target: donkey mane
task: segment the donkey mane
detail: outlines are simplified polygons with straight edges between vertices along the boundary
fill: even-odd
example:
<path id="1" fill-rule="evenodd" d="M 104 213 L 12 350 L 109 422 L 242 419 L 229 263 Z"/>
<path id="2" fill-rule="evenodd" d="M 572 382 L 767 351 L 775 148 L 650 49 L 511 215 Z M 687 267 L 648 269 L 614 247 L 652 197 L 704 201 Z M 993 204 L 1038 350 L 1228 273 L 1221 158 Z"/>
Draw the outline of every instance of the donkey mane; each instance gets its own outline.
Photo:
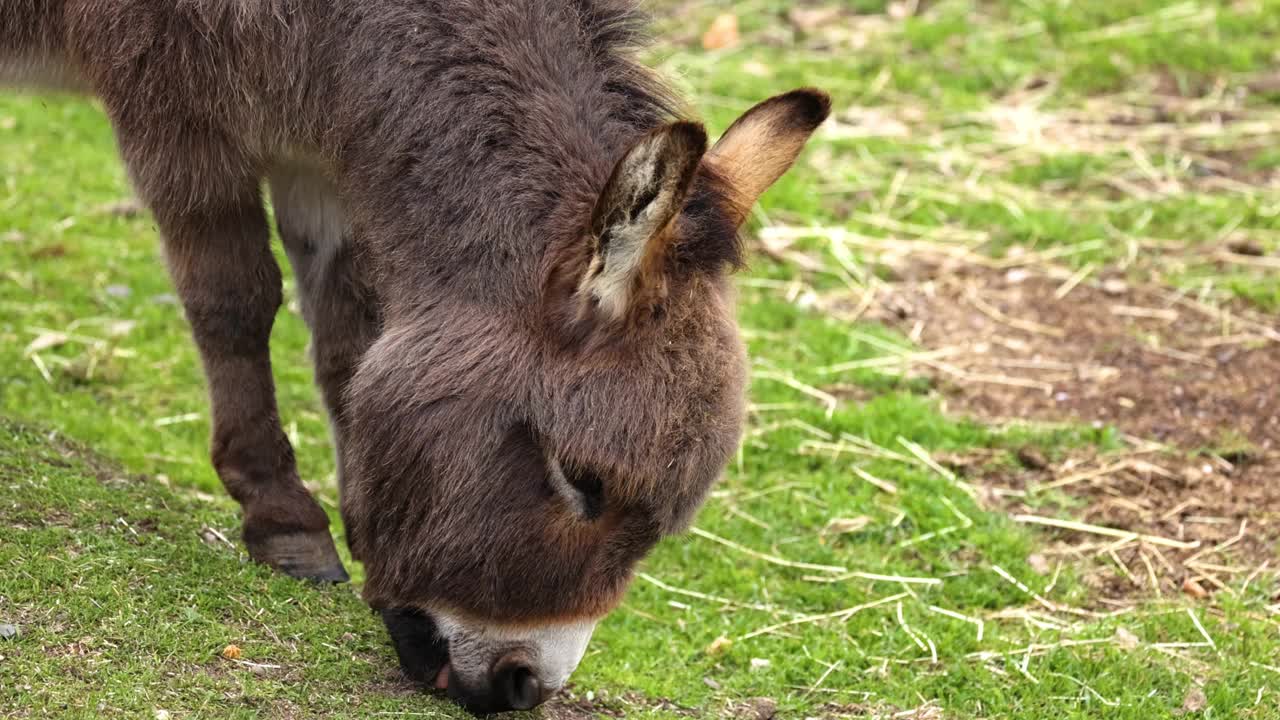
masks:
<path id="1" fill-rule="evenodd" d="M 570 5 L 553 0 L 469 0 L 447 4 L 431 1 L 398 14 L 379 10 L 365 10 L 360 35 L 387 41 L 362 43 L 342 74 L 361 77 L 357 67 L 394 68 L 366 83 L 352 83 L 339 106 L 353 111 L 343 119 L 339 134 L 350 147 L 336 148 L 340 166 L 354 179 L 351 192 L 363 187 L 396 188 L 359 204 L 366 209 L 371 233 L 401 275 L 406 263 L 430 273 L 430 282 L 451 292 L 480 291 L 489 303 L 527 303 L 538 291 L 536 262 L 548 249 L 548 242 L 568 235 L 583 236 L 592 205 L 620 153 L 643 133 L 683 113 L 663 81 L 633 58 L 636 50 L 646 40 L 646 16 L 627 0 L 581 0 Z M 714 232 L 698 249 L 677 254 L 682 263 L 706 266 L 737 260 L 736 230 Z M 714 215 L 716 182 L 702 183 L 693 203 L 702 209 L 692 216 L 706 220 Z M 342 157 L 383 159 L 358 166 L 341 166 Z M 515 269 L 499 279 L 510 285 L 493 285 L 495 267 Z M 432 98 L 429 106 L 414 101 L 415 96 Z"/>

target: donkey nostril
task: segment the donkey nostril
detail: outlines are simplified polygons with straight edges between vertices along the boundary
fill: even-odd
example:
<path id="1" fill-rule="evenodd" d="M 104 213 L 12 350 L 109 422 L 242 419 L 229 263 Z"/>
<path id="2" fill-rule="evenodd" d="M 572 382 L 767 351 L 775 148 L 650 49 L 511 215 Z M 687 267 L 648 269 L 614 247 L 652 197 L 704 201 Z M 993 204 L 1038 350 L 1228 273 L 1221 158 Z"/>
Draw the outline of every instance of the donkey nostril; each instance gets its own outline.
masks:
<path id="1" fill-rule="evenodd" d="M 528 710 L 538 705 L 542 699 L 541 685 L 530 669 L 526 667 L 517 665 L 506 668 L 501 671 L 497 679 L 498 692 L 505 698 L 512 709 L 519 710 Z"/>

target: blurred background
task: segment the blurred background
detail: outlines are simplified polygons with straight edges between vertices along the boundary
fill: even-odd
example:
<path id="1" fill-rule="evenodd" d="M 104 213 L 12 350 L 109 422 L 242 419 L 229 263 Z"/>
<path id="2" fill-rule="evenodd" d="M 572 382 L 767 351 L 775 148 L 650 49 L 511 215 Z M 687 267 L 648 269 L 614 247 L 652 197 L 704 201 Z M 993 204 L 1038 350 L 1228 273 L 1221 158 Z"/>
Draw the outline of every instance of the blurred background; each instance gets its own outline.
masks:
<path id="1" fill-rule="evenodd" d="M 746 232 L 751 267 L 737 277 L 740 318 L 752 361 L 751 415 L 743 447 L 689 536 L 667 540 L 645 564 L 625 604 L 603 624 L 569 692 L 544 712 L 547 718 L 809 718 L 1280 717 L 1275 559 L 1280 491 L 1280 1 L 1081 0 L 721 3 L 653 1 L 656 42 L 643 57 L 678 86 L 715 135 L 759 99 L 802 85 L 820 86 L 834 97 L 834 112 L 791 173 L 764 197 Z M 153 222 L 132 199 L 105 120 L 91 100 L 5 94 L 0 102 L 0 556 L 0 622 L 21 629 L 11 645 L 0 639 L 0 716 L 455 716 L 455 711 L 405 686 L 381 631 L 349 588 L 310 590 L 240 561 L 236 516 L 206 459 L 208 419 L 199 364 L 161 262 Z M 281 409 L 304 477 L 336 518 L 337 498 L 327 428 L 305 356 L 307 340 L 290 277 L 272 345 Z"/>

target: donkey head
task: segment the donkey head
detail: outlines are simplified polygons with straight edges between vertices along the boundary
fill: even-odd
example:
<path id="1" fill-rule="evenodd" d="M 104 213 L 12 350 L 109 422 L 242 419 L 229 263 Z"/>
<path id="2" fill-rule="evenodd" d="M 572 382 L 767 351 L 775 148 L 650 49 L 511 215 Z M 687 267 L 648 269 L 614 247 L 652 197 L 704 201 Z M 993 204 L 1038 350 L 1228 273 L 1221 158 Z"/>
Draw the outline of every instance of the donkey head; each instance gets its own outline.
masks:
<path id="1" fill-rule="evenodd" d="M 353 554 L 366 564 L 365 598 L 382 613 L 406 671 L 479 712 L 533 707 L 561 688 L 583 654 L 596 622 L 619 602 L 636 564 L 662 536 L 683 531 L 738 444 L 743 419 L 746 372 L 724 268 L 738 261 L 737 232 L 757 198 L 786 171 L 829 110 L 829 100 L 817 90 L 799 90 L 767 100 L 740 117 L 709 151 L 702 126 L 681 121 L 656 128 L 624 151 L 601 190 L 578 206 L 565 202 L 565 219 L 537 264 L 538 300 L 522 308 L 488 307 L 481 292 L 464 299 L 442 298 L 420 317 L 387 318 L 387 331 L 370 350 L 350 387 L 351 429 L 343 513 Z"/>

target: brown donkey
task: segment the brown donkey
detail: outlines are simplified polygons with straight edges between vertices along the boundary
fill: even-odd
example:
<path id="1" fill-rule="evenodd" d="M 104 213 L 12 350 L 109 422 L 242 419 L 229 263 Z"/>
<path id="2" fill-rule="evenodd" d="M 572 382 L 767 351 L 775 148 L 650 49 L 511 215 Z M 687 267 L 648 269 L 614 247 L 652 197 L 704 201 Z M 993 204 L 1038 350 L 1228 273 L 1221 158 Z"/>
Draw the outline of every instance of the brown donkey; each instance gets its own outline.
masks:
<path id="1" fill-rule="evenodd" d="M 300 482 L 275 402 L 267 340 L 282 296 L 261 189 L 267 183 L 311 331 L 316 376 L 333 423 L 347 540 L 366 568 L 365 599 L 381 611 L 406 671 L 478 712 L 535 706 L 559 689 L 579 662 L 596 621 L 617 604 L 636 563 L 661 537 L 684 529 L 740 440 L 746 372 L 726 272 L 741 261 L 737 232 L 758 196 L 786 171 L 829 109 L 821 92 L 801 89 L 763 102 L 742 116 L 710 150 L 702 126 L 681 120 L 671 96 L 630 56 L 642 18 L 623 1 L 600 0 L 0 0 L 0 83 L 82 90 L 102 99 L 137 191 L 156 216 L 170 271 L 203 359 L 212 405 L 212 461 L 227 490 L 243 507 L 243 539 L 252 557 L 297 577 L 345 581 L 324 513 Z"/>

